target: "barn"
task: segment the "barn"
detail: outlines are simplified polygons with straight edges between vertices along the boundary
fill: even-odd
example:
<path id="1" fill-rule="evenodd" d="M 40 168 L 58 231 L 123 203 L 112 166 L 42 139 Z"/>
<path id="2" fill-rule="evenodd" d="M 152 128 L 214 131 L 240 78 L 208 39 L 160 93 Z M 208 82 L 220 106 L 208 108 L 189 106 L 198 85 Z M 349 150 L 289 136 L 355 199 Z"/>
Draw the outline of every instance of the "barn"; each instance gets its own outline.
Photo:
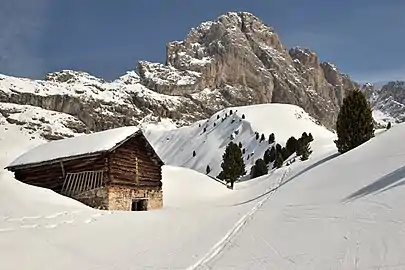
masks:
<path id="1" fill-rule="evenodd" d="M 77 200 L 93 208 L 109 210 L 140 211 L 161 208 L 163 204 L 162 177 L 162 167 L 163 163 L 143 134 L 138 128 L 130 126 L 48 142 L 40 145 L 21 155 L 6 168 L 14 173 L 16 179 L 27 184 L 49 189 Z"/>

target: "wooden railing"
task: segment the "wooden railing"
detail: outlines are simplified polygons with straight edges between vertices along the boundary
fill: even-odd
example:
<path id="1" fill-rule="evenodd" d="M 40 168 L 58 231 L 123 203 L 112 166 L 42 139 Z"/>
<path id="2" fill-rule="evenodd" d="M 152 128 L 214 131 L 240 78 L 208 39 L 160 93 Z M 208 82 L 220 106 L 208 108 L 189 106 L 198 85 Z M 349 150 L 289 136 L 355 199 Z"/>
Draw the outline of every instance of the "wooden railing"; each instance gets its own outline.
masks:
<path id="1" fill-rule="evenodd" d="M 103 186 L 103 171 L 101 170 L 99 171 L 86 171 L 75 173 L 67 173 L 64 181 L 61 193 L 68 196 L 72 196 L 77 195 L 86 191 L 92 190 Z"/>

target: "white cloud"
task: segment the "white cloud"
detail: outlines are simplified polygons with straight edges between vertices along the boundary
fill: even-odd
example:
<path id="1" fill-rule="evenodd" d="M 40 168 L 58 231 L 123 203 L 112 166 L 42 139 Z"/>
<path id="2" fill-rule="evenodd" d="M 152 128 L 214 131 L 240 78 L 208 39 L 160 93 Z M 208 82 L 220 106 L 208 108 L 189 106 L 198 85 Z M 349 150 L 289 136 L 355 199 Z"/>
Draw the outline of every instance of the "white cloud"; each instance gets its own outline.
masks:
<path id="1" fill-rule="evenodd" d="M 35 76 L 43 73 L 43 64 L 41 59 L 36 56 L 35 50 L 39 44 L 44 28 L 46 13 L 51 0 L 15 0 L 11 1 L 7 0 L 0 0 L 0 73 L 23 76 Z"/>

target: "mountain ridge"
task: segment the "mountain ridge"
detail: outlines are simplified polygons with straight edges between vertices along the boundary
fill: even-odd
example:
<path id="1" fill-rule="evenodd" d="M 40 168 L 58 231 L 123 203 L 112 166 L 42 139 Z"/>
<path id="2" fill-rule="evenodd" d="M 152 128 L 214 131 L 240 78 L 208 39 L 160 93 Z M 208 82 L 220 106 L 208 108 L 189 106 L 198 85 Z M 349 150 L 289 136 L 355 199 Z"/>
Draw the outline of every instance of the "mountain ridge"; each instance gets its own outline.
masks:
<path id="1" fill-rule="evenodd" d="M 36 80 L 0 75 L 0 108 L 5 104 L 32 106 L 73 116 L 84 125 L 87 131 L 98 131 L 125 125 L 137 125 L 148 122 L 157 122 L 168 119 L 178 126 L 183 126 L 208 117 L 216 112 L 228 107 L 270 103 L 286 103 L 300 106 L 323 125 L 333 130 L 338 111 L 346 91 L 359 86 L 346 75 L 342 74 L 332 63 L 320 62 L 318 56 L 310 50 L 298 47 L 287 50 L 272 27 L 268 26 L 250 12 L 229 12 L 220 16 L 214 21 L 207 21 L 192 29 L 183 41 L 169 42 L 166 46 L 166 64 L 139 61 L 136 71 L 131 70 L 114 80 L 108 81 L 83 71 L 65 70 L 48 73 L 43 80 Z"/>

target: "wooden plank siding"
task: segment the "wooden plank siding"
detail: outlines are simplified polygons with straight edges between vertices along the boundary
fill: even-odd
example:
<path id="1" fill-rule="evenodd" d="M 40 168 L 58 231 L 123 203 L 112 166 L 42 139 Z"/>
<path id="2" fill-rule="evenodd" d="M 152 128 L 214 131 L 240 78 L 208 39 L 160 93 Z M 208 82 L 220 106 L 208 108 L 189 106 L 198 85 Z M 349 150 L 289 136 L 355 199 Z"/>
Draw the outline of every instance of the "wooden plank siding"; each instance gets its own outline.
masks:
<path id="1" fill-rule="evenodd" d="M 61 191 L 64 180 L 63 175 L 63 171 L 59 162 L 56 163 L 44 165 L 15 171 L 15 178 L 20 181 L 28 184 L 50 189 L 60 193 Z M 71 160 L 63 162 L 63 168 L 66 173 L 75 173 L 83 171 L 103 170 L 106 171 L 108 166 L 107 165 L 107 158 L 101 155 L 100 156 L 83 158 L 74 160 Z M 106 177 L 104 180 L 108 180 Z"/>
<path id="2" fill-rule="evenodd" d="M 137 136 L 132 138 L 116 149 L 109 155 L 109 164 L 110 180 L 112 184 L 127 186 L 152 187 L 161 187 L 162 185 L 161 179 L 162 179 L 161 165 L 158 160 L 154 160 L 153 155 L 153 151 L 149 148 L 147 142 L 143 136 Z"/>

